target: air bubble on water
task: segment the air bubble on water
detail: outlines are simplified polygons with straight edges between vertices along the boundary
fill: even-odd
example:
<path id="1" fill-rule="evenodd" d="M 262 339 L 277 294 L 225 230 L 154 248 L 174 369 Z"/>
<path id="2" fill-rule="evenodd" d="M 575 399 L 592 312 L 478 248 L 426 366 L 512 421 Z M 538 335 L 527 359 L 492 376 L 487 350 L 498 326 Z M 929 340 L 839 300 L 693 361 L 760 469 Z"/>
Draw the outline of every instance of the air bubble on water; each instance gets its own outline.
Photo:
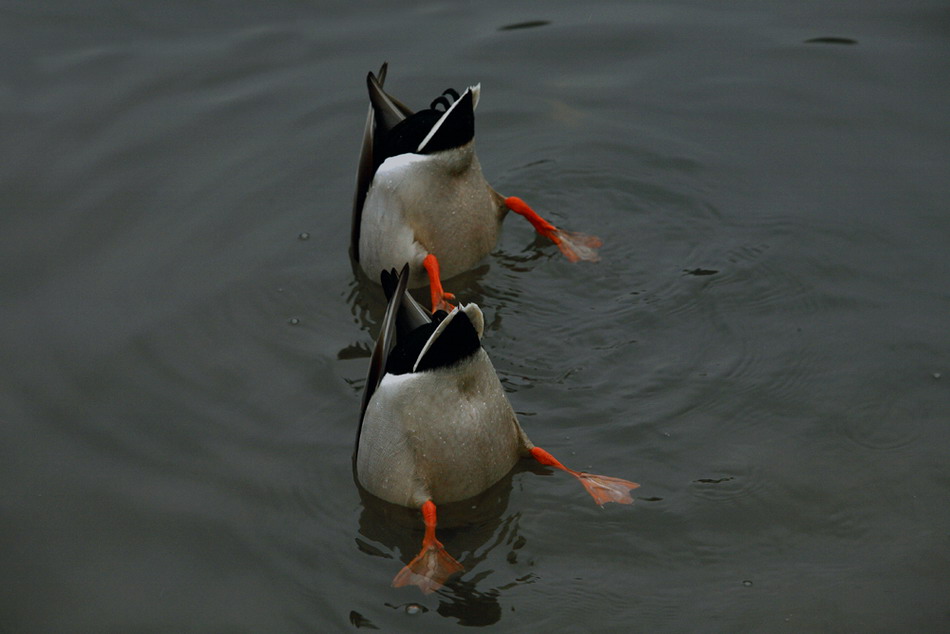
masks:
<path id="1" fill-rule="evenodd" d="M 295 326 L 299 324 L 300 322 L 301 321 L 297 318 L 292 318 L 288 320 L 288 323 Z"/>
<path id="2" fill-rule="evenodd" d="M 753 582 L 750 580 L 743 580 L 742 583 L 742 585 L 746 587 L 750 587 L 753 586 Z"/>
<path id="3" fill-rule="evenodd" d="M 933 372 L 932 375 L 934 379 L 940 379 L 942 375 L 940 372 Z"/>
<path id="4" fill-rule="evenodd" d="M 420 604 L 410 603 L 405 606 L 405 610 L 407 614 L 414 615 L 419 614 L 423 612 L 423 608 Z"/>
<path id="5" fill-rule="evenodd" d="M 307 240 L 310 238 L 310 234 L 307 232 L 303 232 L 299 234 L 298 238 L 301 240 Z"/>

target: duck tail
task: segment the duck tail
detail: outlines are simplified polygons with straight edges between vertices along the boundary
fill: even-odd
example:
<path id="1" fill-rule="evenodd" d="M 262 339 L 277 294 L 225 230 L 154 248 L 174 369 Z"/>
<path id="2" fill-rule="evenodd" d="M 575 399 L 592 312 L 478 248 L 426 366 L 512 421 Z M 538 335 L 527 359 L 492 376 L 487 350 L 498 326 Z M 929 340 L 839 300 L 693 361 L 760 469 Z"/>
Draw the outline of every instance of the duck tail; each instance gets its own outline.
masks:
<path id="1" fill-rule="evenodd" d="M 395 268 L 388 270 L 382 270 L 380 276 L 381 285 L 384 291 L 387 302 L 391 300 L 396 291 L 399 280 L 399 275 Z"/>

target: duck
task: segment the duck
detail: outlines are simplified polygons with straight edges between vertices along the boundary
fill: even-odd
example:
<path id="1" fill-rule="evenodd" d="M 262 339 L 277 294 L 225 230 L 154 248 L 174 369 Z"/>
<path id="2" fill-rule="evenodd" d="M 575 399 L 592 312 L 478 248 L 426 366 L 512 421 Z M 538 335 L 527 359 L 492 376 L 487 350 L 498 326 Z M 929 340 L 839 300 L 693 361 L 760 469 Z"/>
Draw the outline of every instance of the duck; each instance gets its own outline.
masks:
<path id="1" fill-rule="evenodd" d="M 567 472 L 578 479 L 597 504 L 634 502 L 630 492 L 640 485 L 629 480 L 572 470 L 529 440 L 508 400 L 490 358 L 481 343 L 485 328 L 484 316 L 477 303 L 459 304 L 449 312 L 438 310 L 433 314 L 407 293 L 412 274 L 407 262 L 400 271 L 383 271 L 380 280 L 389 300 L 372 353 L 362 400 L 353 462 L 356 480 L 365 491 L 382 500 L 421 512 L 425 529 L 420 552 L 398 572 L 391 584 L 396 587 L 415 585 L 426 594 L 436 591 L 463 568 L 436 537 L 438 505 L 466 500 L 481 493 L 507 475 L 524 458 Z"/>
<path id="2" fill-rule="evenodd" d="M 397 268 L 404 262 L 410 262 L 410 289 L 429 284 L 432 310 L 450 310 L 454 296 L 443 289 L 441 281 L 471 269 L 495 247 L 506 214 L 511 210 L 527 219 L 538 233 L 553 242 L 570 261 L 596 261 L 602 241 L 594 236 L 562 230 L 541 217 L 519 197 L 499 195 L 486 181 L 474 148 L 474 112 L 480 98 L 480 83 L 469 87 L 461 94 L 450 87 L 432 101 L 430 107 L 415 112 L 383 89 L 389 64 L 384 63 L 377 74 L 369 72 L 366 79 L 370 103 L 362 141 L 353 205 L 350 254 L 367 276 L 374 280 L 379 271 Z"/>

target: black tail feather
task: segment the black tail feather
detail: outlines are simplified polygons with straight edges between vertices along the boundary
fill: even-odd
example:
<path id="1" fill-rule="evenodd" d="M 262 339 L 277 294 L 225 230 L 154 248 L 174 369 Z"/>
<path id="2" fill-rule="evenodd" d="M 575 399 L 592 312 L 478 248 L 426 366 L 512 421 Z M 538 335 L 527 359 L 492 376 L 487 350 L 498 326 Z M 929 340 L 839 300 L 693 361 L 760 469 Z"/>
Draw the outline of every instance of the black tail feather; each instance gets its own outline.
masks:
<path id="1" fill-rule="evenodd" d="M 382 270 L 380 274 L 380 281 L 386 297 L 387 302 L 391 300 L 399 281 L 399 277 L 397 272 L 395 268 L 388 270 Z"/>

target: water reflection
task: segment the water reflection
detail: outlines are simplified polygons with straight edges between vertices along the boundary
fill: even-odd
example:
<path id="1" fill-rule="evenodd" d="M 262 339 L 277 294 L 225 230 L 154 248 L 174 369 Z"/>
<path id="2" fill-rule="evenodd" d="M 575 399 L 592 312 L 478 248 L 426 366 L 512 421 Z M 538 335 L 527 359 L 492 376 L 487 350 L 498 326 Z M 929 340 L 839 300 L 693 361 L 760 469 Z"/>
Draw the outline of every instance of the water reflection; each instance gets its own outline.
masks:
<path id="1" fill-rule="evenodd" d="M 465 568 L 462 574 L 453 578 L 432 596 L 439 600 L 436 611 L 442 616 L 454 619 L 461 625 L 478 626 L 490 625 L 500 620 L 502 612 L 500 598 L 504 591 L 533 581 L 531 574 L 495 587 L 485 587 L 487 580 L 497 571 L 483 566 L 489 558 L 515 564 L 518 557 L 517 552 L 528 543 L 519 531 L 520 513 L 507 513 L 514 475 L 532 468 L 519 464 L 501 480 L 483 493 L 467 500 L 439 506 L 437 535 L 447 549 Z M 358 549 L 365 554 L 386 559 L 394 559 L 392 553 L 399 552 L 398 558 L 405 565 L 419 550 L 424 528 L 420 512 L 380 500 L 367 492 L 356 482 L 363 505 L 359 520 L 359 537 L 356 541 Z M 401 589 L 409 603 L 426 601 L 414 588 Z M 400 564 L 395 561 L 384 564 L 393 576 L 399 571 Z M 504 557 L 492 556 L 498 548 L 509 550 Z M 389 605 L 403 611 L 407 604 Z"/>

